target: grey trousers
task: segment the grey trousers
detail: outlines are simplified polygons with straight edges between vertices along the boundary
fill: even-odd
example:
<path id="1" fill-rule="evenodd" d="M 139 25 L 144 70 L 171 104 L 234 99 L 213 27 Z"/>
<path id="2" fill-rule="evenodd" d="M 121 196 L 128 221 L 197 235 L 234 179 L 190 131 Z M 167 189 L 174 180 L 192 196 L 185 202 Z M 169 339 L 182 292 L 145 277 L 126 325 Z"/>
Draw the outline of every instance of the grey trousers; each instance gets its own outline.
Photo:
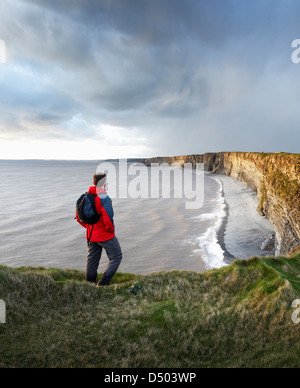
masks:
<path id="1" fill-rule="evenodd" d="M 119 267 L 122 260 L 122 251 L 117 237 L 115 237 L 108 241 L 99 243 L 91 242 L 88 243 L 88 252 L 86 272 L 86 279 L 88 282 L 96 284 L 97 278 L 97 273 L 101 258 L 103 249 L 104 248 L 108 257 L 109 261 L 108 267 L 106 269 L 98 284 L 100 286 L 108 286 L 111 280 L 117 271 Z"/>

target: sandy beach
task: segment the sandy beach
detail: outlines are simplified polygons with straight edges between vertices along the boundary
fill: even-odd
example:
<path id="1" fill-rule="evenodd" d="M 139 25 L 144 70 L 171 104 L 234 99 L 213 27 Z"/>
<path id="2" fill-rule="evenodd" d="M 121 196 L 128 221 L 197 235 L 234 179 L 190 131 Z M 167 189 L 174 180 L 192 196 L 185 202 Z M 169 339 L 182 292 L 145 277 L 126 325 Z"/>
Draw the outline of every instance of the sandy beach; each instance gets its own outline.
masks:
<path id="1" fill-rule="evenodd" d="M 225 202 L 226 217 L 224 219 L 218 235 L 219 243 L 224 251 L 224 260 L 229 263 L 236 259 L 243 259 L 255 256 L 262 256 L 274 255 L 276 249 L 270 250 L 263 250 L 262 245 L 270 236 L 275 234 L 274 229 L 270 221 L 264 217 L 260 216 L 257 210 L 259 203 L 257 196 L 252 190 L 240 182 L 233 178 L 221 175 L 214 175 L 214 178 L 222 182 Z"/>

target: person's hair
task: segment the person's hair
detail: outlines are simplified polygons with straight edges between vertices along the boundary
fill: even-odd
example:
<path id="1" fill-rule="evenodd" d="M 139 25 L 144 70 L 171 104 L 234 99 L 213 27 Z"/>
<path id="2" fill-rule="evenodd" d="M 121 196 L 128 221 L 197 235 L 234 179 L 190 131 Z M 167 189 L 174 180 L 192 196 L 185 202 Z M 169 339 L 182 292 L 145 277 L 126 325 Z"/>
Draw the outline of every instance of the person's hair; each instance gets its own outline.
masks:
<path id="1" fill-rule="evenodd" d="M 106 179 L 107 175 L 104 173 L 98 173 L 96 174 L 95 174 L 93 178 L 93 182 L 95 186 L 98 186 L 98 183 L 101 182 L 101 187 L 106 183 Z"/>

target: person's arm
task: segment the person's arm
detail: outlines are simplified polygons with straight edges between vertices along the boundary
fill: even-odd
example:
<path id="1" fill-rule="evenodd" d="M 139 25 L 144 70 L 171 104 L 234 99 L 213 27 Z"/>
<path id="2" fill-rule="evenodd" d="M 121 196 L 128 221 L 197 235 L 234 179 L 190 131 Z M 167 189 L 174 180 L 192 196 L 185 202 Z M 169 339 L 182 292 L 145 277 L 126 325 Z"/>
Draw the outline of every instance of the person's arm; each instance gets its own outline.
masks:
<path id="1" fill-rule="evenodd" d="M 78 217 L 77 212 L 76 213 L 76 219 L 78 223 L 86 229 L 87 228 L 87 224 L 83 223 L 81 223 Z"/>

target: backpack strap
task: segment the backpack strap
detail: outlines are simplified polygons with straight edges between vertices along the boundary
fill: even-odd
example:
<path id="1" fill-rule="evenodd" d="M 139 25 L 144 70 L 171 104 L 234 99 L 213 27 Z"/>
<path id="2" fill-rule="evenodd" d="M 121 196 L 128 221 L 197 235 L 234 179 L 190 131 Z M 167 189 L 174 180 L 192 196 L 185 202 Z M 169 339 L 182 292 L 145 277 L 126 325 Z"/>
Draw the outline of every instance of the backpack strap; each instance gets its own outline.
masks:
<path id="1" fill-rule="evenodd" d="M 93 233 L 94 227 L 94 225 L 92 225 L 92 227 L 90 235 L 87 240 L 88 240 L 88 242 L 89 244 Z M 100 202 L 101 206 L 102 209 L 101 199 L 100 198 L 96 193 L 96 195 L 93 194 L 93 196 L 96 200 L 96 197 L 99 197 Z M 99 214 L 100 218 L 102 214 Z"/>

